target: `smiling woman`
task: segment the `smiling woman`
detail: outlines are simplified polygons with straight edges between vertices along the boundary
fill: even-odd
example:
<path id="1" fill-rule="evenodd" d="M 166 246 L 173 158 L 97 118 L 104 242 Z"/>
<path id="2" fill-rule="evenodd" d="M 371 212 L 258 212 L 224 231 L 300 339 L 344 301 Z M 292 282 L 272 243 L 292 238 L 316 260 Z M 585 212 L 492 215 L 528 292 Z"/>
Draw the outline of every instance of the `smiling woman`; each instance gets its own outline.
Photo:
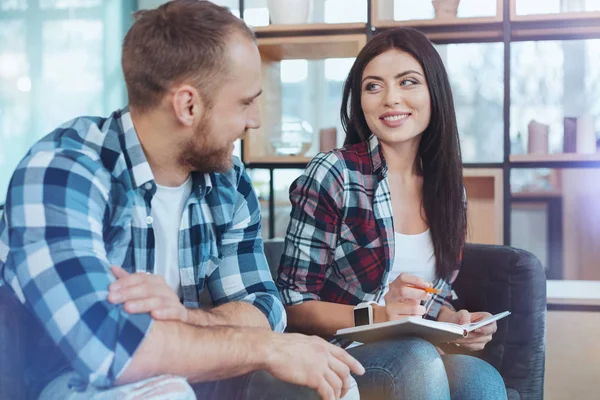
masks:
<path id="1" fill-rule="evenodd" d="M 466 232 L 466 215 L 460 146 L 450 83 L 441 58 L 427 38 L 415 29 L 395 28 L 376 35 L 362 49 L 352 67 L 344 86 L 341 117 L 346 136 L 345 147 L 317 155 L 290 188 L 292 210 L 277 281 L 288 315 L 288 325 L 298 332 L 328 336 L 355 323 L 355 311 L 368 304 L 373 310 L 373 323 L 390 321 L 410 316 L 462 324 L 484 318 L 489 314 L 452 309 L 451 285 L 457 276 Z M 400 338 L 356 346 L 349 350 L 365 367 L 366 373 L 357 379 L 361 398 L 492 399 L 507 398 L 504 384 L 497 370 L 477 357 L 440 355 L 432 344 L 417 338 Z M 456 344 L 470 351 L 483 350 L 497 329 L 493 324 Z"/>

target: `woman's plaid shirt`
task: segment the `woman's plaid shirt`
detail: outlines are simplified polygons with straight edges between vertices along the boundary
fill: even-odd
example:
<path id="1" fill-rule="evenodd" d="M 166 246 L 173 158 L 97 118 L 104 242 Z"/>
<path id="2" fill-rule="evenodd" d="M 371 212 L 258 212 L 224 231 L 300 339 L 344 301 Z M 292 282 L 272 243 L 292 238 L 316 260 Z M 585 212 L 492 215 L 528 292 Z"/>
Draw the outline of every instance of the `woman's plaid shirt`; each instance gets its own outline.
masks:
<path id="1" fill-rule="evenodd" d="M 292 204 L 291 219 L 288 227 L 283 255 L 280 263 L 277 284 L 285 305 L 293 305 L 312 300 L 317 300 L 352 305 L 365 301 L 378 301 L 381 295 L 393 264 L 395 247 L 390 190 L 387 175 L 387 166 L 382 156 L 379 143 L 374 135 L 367 142 L 316 155 L 304 172 L 290 187 L 290 199 Z M 425 304 L 427 311 L 425 318 L 436 319 L 441 307 L 445 305 L 451 308 L 451 283 L 457 275 L 460 264 L 460 259 L 450 280 L 438 279 L 433 285 L 442 291 Z"/>

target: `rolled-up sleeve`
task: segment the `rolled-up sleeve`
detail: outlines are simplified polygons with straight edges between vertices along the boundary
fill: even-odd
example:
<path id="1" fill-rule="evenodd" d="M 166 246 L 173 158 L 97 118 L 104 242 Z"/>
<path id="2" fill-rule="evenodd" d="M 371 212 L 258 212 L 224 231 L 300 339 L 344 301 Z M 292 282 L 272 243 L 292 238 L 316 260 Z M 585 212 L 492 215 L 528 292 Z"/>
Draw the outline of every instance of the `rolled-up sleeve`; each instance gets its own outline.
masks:
<path id="1" fill-rule="evenodd" d="M 150 314 L 127 314 L 121 305 L 113 305 L 107 301 L 108 286 L 115 279 L 109 269 L 103 235 L 103 225 L 109 202 L 110 175 L 99 164 L 80 152 L 63 150 L 59 152 L 41 152 L 26 157 L 20 164 L 11 180 L 5 209 L 10 249 L 5 266 L 14 272 L 16 282 L 8 282 L 12 287 L 17 287 L 26 304 L 35 314 L 76 372 L 85 380 L 97 387 L 110 386 L 126 368 L 152 325 Z"/>
<path id="2" fill-rule="evenodd" d="M 283 252 L 279 268 L 277 284 L 285 306 L 298 304 L 312 300 L 320 300 L 319 294 L 325 282 L 326 269 L 332 264 L 337 244 L 344 192 L 344 162 L 334 153 L 319 153 L 309 164 L 304 172 L 290 187 L 290 198 L 292 209 Z"/>
<path id="3" fill-rule="evenodd" d="M 272 330 L 278 332 L 283 332 L 287 324 L 286 314 L 270 271 L 264 252 L 264 246 L 261 234 L 261 217 L 259 203 L 248 176 L 242 165 L 236 165 L 240 168 L 235 201 L 233 220 L 222 236 L 221 251 L 222 257 L 217 268 L 207 277 L 207 282 L 213 301 L 216 306 L 235 301 L 241 301 L 251 304 L 259 309 L 267 318 Z"/>

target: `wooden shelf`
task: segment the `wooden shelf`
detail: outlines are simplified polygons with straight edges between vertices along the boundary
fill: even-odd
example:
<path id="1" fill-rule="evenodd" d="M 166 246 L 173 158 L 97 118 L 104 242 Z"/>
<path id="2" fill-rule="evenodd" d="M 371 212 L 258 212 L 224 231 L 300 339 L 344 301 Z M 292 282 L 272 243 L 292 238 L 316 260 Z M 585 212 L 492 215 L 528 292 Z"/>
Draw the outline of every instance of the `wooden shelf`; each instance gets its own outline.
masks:
<path id="1" fill-rule="evenodd" d="M 512 198 L 522 199 L 535 198 L 545 197 L 554 198 L 559 198 L 563 196 L 563 193 L 557 190 L 551 190 L 549 191 L 525 191 L 515 192 L 511 194 Z"/>
<path id="2" fill-rule="evenodd" d="M 554 154 L 516 154 L 510 156 L 510 161 L 517 163 L 533 163 L 537 162 L 541 163 L 564 162 L 577 162 L 596 161 L 600 161 L 600 153 L 590 154 L 566 153 L 556 153 Z"/>
<path id="3" fill-rule="evenodd" d="M 266 38 L 262 38 L 258 39 L 258 44 L 259 50 L 263 58 L 272 61 L 279 61 L 285 59 L 306 59 L 311 60 L 333 58 L 346 58 L 355 57 L 366 43 L 366 34 L 355 34 L 351 35 L 311 36 Z"/>
<path id="4" fill-rule="evenodd" d="M 273 156 L 251 157 L 245 160 L 245 163 L 251 166 L 254 164 L 279 164 L 283 165 L 290 164 L 300 164 L 305 165 L 309 163 L 312 159 L 312 157 L 294 156 L 279 156 L 275 155 Z"/>
<path id="5" fill-rule="evenodd" d="M 295 34 L 299 35 L 306 34 L 316 35 L 337 34 L 345 32 L 360 31 L 366 31 L 366 23 L 309 23 L 305 24 L 298 24 L 294 25 L 278 24 L 253 28 L 258 38 L 265 36 L 285 33 L 286 35 Z"/>
<path id="6" fill-rule="evenodd" d="M 468 230 L 467 241 L 472 243 L 489 244 L 503 244 L 503 173 L 502 169 L 463 169 L 463 173 L 464 181 L 467 193 L 468 209 Z"/>
<path id="7" fill-rule="evenodd" d="M 410 20 L 378 20 L 376 25 L 372 25 L 378 28 L 405 27 L 423 28 L 421 27 L 433 27 L 438 28 L 443 27 L 447 28 L 452 27 L 456 27 L 473 28 L 477 26 L 495 24 L 502 22 L 502 17 L 496 17 L 482 17 L 464 18 L 442 19 Z"/>
<path id="8" fill-rule="evenodd" d="M 411 27 L 422 31 L 433 41 L 439 43 L 472 42 L 486 42 L 501 41 L 503 38 L 503 0 L 497 0 L 496 15 L 483 17 L 461 17 L 445 19 L 397 20 L 381 18 L 380 15 L 393 15 L 394 11 L 393 0 L 372 0 L 371 25 L 376 29 L 382 30 L 397 27 Z"/>

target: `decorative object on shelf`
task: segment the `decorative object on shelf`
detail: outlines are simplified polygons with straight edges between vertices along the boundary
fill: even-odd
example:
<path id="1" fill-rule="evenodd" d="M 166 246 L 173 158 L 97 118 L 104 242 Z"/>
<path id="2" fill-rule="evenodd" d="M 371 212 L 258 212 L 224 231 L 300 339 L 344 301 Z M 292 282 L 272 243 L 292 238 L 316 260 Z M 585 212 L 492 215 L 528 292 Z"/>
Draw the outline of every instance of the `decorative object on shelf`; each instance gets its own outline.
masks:
<path id="1" fill-rule="evenodd" d="M 528 153 L 533 154 L 548 154 L 549 142 L 549 125 L 548 125 L 532 120 L 528 126 Z"/>
<path id="2" fill-rule="evenodd" d="M 563 153 L 576 153 L 577 125 L 577 117 L 564 117 L 564 121 L 563 123 L 564 127 L 563 142 Z"/>
<path id="3" fill-rule="evenodd" d="M 272 130 L 271 137 L 271 143 L 276 154 L 283 156 L 304 156 L 311 148 L 313 140 L 313 129 L 306 121 L 296 118 L 292 118 L 284 117 L 281 122 L 275 125 Z"/>
<path id="4" fill-rule="evenodd" d="M 591 115 L 583 115 L 577 118 L 576 150 L 577 153 L 584 154 L 592 154 L 596 152 L 596 136 L 594 124 L 594 117 Z"/>
<path id="5" fill-rule="evenodd" d="M 310 0 L 269 0 L 268 3 L 271 24 L 303 24 L 308 22 L 310 10 Z"/>
<path id="6" fill-rule="evenodd" d="M 335 127 L 330 128 L 324 128 L 319 131 L 319 152 L 327 152 L 332 150 L 337 147 L 337 131 Z"/>
<path id="7" fill-rule="evenodd" d="M 599 153 L 600 155 L 600 138 L 599 138 L 596 143 L 597 149 L 597 153 Z M 600 135 L 600 131 L 598 135 L 599 137 Z"/>
<path id="8" fill-rule="evenodd" d="M 435 19 L 452 19 L 457 17 L 457 12 L 460 0 L 432 0 L 432 4 L 434 8 L 435 14 Z"/>

